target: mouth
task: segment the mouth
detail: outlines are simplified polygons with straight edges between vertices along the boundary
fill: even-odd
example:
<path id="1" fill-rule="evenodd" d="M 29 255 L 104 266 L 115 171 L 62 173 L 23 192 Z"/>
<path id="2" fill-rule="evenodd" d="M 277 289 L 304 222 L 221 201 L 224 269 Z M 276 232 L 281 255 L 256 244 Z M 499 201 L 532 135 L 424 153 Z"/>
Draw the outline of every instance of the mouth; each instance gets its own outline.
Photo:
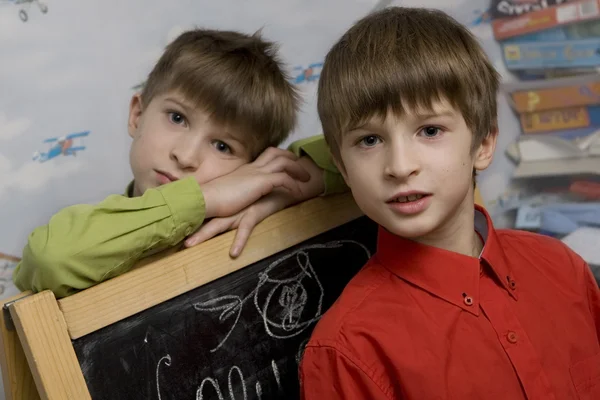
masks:
<path id="1" fill-rule="evenodd" d="M 386 202 L 391 203 L 408 203 L 417 201 L 429 196 L 431 196 L 431 194 L 419 192 L 412 192 L 410 193 L 401 193 L 393 197 Z"/>
<path id="2" fill-rule="evenodd" d="M 400 193 L 389 199 L 387 203 L 392 210 L 397 213 L 408 216 L 419 214 L 427 209 L 431 202 L 432 195 L 428 193 L 412 191 L 414 192 L 406 192 Z"/>
<path id="3" fill-rule="evenodd" d="M 158 180 L 163 184 L 173 182 L 179 180 L 179 178 L 167 172 L 159 170 L 155 170 L 156 173 L 158 177 Z"/>

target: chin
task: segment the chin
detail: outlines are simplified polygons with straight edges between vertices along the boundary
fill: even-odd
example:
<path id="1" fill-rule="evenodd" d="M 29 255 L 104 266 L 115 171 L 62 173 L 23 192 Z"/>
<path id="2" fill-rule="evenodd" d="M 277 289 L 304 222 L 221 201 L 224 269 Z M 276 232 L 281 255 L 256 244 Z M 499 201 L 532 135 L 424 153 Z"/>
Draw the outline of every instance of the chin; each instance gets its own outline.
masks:
<path id="1" fill-rule="evenodd" d="M 395 235 L 408 239 L 416 239 L 420 238 L 425 237 L 431 233 L 434 229 L 427 229 L 426 227 L 418 226 L 406 226 L 409 224 L 391 224 L 381 224 L 384 228 Z"/>
<path id="2" fill-rule="evenodd" d="M 405 218 L 399 218 L 395 215 L 391 217 L 387 216 L 383 216 L 379 219 L 371 218 L 378 223 L 384 228 L 395 235 L 408 239 L 415 239 L 427 236 L 437 229 L 438 225 L 432 216 L 425 213 L 411 217 Z"/>

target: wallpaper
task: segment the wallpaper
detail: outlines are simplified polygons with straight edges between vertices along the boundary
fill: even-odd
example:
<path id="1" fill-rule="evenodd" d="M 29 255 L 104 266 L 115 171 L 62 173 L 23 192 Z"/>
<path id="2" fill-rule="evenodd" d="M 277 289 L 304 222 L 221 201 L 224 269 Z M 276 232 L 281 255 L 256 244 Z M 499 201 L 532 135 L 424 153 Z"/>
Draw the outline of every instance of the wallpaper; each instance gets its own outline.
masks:
<path id="1" fill-rule="evenodd" d="M 261 29 L 265 37 L 280 43 L 280 53 L 287 66 L 291 78 L 303 93 L 304 103 L 298 128 L 284 146 L 293 140 L 321 133 L 316 110 L 316 86 L 324 55 L 336 39 L 356 20 L 376 8 L 391 4 L 441 8 L 472 28 L 504 77 L 510 79 L 502 63 L 500 50 L 493 38 L 487 12 L 488 0 L 407 0 L 403 1 L 349 0 L 223 0 L 217 1 L 193 0 L 85 0 L 38 1 L 26 0 L 0 0 L 0 168 L 0 297 L 16 294 L 16 289 L 10 284 L 10 276 L 30 232 L 38 225 L 45 224 L 55 211 L 72 204 L 98 202 L 109 194 L 122 193 L 131 178 L 128 162 L 129 138 L 126 127 L 129 100 L 144 80 L 166 44 L 183 31 L 197 26 L 253 32 Z M 502 97 L 500 103 L 500 149 L 492 167 L 479 179 L 484 199 L 495 198 L 509 182 L 511 165 L 501 151 L 519 133 L 517 122 Z"/>

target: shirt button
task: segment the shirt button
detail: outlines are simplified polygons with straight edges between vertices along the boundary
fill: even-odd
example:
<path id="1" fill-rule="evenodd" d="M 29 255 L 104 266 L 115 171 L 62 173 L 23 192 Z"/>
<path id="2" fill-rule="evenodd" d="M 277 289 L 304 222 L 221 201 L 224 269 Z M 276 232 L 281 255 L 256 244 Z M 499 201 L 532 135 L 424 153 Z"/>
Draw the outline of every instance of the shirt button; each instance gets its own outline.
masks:
<path id="1" fill-rule="evenodd" d="M 464 299 L 464 303 L 468 306 L 472 306 L 473 302 L 473 298 L 469 296 L 465 296 Z"/>
<path id="2" fill-rule="evenodd" d="M 507 280 L 510 288 L 513 290 L 517 289 L 516 288 L 516 281 L 511 278 L 509 277 L 511 276 L 507 276 Z"/>
<path id="3" fill-rule="evenodd" d="M 507 339 L 510 343 L 514 344 L 517 343 L 518 339 L 518 337 L 516 333 L 512 331 L 509 331 L 507 335 Z"/>

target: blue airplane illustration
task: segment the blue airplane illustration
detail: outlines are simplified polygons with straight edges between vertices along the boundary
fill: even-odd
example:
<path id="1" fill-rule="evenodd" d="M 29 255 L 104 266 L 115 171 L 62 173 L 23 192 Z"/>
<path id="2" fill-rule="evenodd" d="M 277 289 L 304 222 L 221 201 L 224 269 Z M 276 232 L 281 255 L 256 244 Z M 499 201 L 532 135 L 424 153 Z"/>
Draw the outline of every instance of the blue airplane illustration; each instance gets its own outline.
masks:
<path id="1" fill-rule="evenodd" d="M 303 66 L 298 66 L 294 68 L 295 74 L 292 79 L 292 83 L 299 84 L 305 82 L 310 82 L 317 81 L 320 76 L 320 72 L 324 63 L 321 62 L 310 64 L 307 68 L 301 67 Z"/>
<path id="2" fill-rule="evenodd" d="M 67 156 L 71 155 L 75 156 L 78 151 L 85 150 L 86 146 L 73 146 L 74 142 L 74 139 L 85 137 L 89 135 L 90 131 L 83 131 L 85 132 L 75 133 L 61 137 L 49 138 L 43 141 L 43 143 L 55 143 L 49 148 L 48 152 L 42 152 L 36 151 L 33 155 L 33 161 L 37 161 L 41 163 L 62 155 Z"/>
<path id="3" fill-rule="evenodd" d="M 48 6 L 44 3 L 43 3 L 38 0 L 0 0 L 0 4 L 7 4 L 18 5 L 22 7 L 19 11 L 19 16 L 22 21 L 25 22 L 28 20 L 28 16 L 27 12 L 32 4 L 35 3 L 43 14 L 46 14 L 48 11 Z"/>
<path id="4" fill-rule="evenodd" d="M 489 9 L 486 10 L 482 12 L 482 11 L 478 9 L 473 12 L 475 16 L 475 18 L 470 22 L 469 26 L 472 27 L 478 26 L 487 23 L 491 22 L 491 14 Z"/>

